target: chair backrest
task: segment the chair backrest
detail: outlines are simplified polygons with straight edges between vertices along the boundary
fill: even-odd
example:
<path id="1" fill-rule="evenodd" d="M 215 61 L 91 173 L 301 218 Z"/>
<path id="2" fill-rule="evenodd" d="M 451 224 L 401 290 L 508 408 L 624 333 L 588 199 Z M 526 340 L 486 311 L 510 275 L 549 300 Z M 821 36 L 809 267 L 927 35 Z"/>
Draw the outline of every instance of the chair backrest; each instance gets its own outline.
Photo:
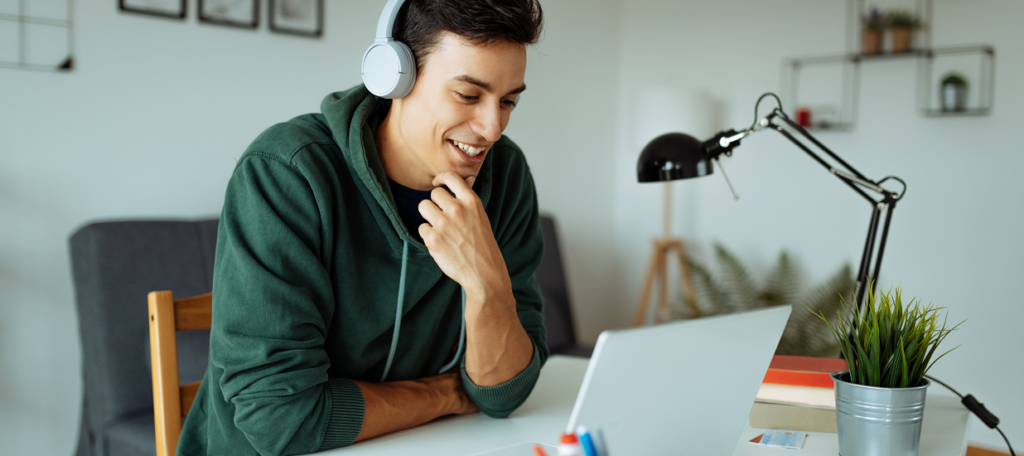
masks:
<path id="1" fill-rule="evenodd" d="M 153 404 L 148 341 L 147 309 L 144 304 L 148 291 L 170 289 L 182 296 L 190 296 L 211 291 L 212 283 L 217 220 L 189 221 L 117 221 L 90 223 L 77 230 L 70 238 L 70 252 L 82 349 L 83 404 L 78 456 L 102 456 L 119 453 L 144 454 L 142 447 L 120 448 L 125 439 L 114 440 L 113 431 L 139 428 L 140 437 L 129 441 L 144 447 L 146 438 L 152 446 L 153 430 L 132 420 L 153 420 Z M 182 356 L 179 372 L 183 382 L 198 381 L 206 370 L 209 338 L 205 330 L 178 334 L 178 351 Z"/>
<path id="2" fill-rule="evenodd" d="M 575 346 L 577 342 L 574 328 L 572 311 L 560 248 L 560 244 L 555 222 L 553 218 L 545 215 L 541 217 L 541 226 L 544 243 L 544 250 L 543 259 L 535 274 L 544 300 L 544 312 L 547 341 L 551 353 L 558 353 L 564 350 Z"/>
<path id="3" fill-rule="evenodd" d="M 149 323 L 156 446 L 158 456 L 174 456 L 182 425 L 182 418 L 188 414 L 200 385 L 200 380 L 183 386 L 179 384 L 177 346 L 176 336 L 178 331 L 210 330 L 212 318 L 212 292 L 189 298 L 174 300 L 172 291 L 155 291 L 148 294 Z"/>

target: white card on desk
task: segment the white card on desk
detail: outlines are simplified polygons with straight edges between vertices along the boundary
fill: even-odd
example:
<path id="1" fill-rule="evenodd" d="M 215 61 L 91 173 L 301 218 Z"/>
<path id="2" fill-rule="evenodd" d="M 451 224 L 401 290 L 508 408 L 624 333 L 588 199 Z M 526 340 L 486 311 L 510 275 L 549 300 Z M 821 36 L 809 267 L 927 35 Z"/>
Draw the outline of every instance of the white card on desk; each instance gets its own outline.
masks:
<path id="1" fill-rule="evenodd" d="M 769 430 L 751 440 L 750 443 L 768 447 L 798 450 L 802 449 L 804 442 L 808 435 L 806 432 L 778 430 Z"/>

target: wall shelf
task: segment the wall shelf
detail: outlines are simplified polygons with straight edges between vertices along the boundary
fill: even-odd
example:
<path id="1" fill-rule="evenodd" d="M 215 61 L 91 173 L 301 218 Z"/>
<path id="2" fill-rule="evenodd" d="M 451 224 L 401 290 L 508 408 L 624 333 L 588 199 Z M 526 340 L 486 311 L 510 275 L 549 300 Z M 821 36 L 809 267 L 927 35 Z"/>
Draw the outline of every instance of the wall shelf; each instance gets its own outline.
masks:
<path id="1" fill-rule="evenodd" d="M 0 13 L 0 25 L 12 25 L 17 28 L 17 56 L 5 56 L 0 59 L 0 68 L 17 69 L 50 72 L 68 72 L 74 69 L 73 47 L 73 9 L 72 0 L 67 0 L 66 19 L 58 19 L 25 15 L 26 1 L 22 0 L 17 3 L 17 14 Z M 54 30 L 63 30 L 63 38 L 57 38 L 50 32 Z M 34 37 L 33 32 L 39 32 L 44 38 Z"/>
<path id="2" fill-rule="evenodd" d="M 990 116 L 994 97 L 995 51 L 993 46 L 984 44 L 941 47 L 929 47 L 930 35 L 925 32 L 919 32 L 916 42 L 920 47 L 909 52 L 868 54 L 860 52 L 859 35 L 861 31 L 860 18 L 864 8 L 864 0 L 848 0 L 847 19 L 847 47 L 850 51 L 846 53 L 789 58 L 783 60 L 782 92 L 787 95 L 789 105 L 796 109 L 807 105 L 801 98 L 801 75 L 805 69 L 834 67 L 833 72 L 839 70 L 840 88 L 834 105 L 829 105 L 825 116 L 812 115 L 812 124 L 807 128 L 817 130 L 850 131 L 854 127 L 859 107 L 860 75 L 862 64 L 897 60 L 916 61 L 916 106 L 920 115 L 927 117 Z M 939 83 L 936 78 L 937 63 L 948 57 L 963 58 L 977 58 L 979 65 L 974 83 L 972 101 L 966 109 L 952 111 L 941 109 L 939 102 Z M 917 0 L 917 15 L 925 20 L 926 25 L 931 23 L 932 0 Z"/>

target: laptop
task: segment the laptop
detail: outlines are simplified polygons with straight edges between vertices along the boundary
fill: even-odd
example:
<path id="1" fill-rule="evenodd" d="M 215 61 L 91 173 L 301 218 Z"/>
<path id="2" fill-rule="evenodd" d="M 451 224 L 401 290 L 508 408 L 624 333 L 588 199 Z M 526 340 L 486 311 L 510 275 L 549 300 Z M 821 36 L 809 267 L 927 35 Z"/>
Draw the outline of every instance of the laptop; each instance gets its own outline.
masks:
<path id="1" fill-rule="evenodd" d="M 600 334 L 565 431 L 572 431 L 581 425 L 600 430 L 609 456 L 650 455 L 728 455 L 733 453 L 739 437 L 747 422 L 749 412 L 791 312 L 789 305 L 735 314 L 703 318 L 632 329 L 606 331 Z M 530 443 L 495 449 L 482 455 L 529 454 Z"/>

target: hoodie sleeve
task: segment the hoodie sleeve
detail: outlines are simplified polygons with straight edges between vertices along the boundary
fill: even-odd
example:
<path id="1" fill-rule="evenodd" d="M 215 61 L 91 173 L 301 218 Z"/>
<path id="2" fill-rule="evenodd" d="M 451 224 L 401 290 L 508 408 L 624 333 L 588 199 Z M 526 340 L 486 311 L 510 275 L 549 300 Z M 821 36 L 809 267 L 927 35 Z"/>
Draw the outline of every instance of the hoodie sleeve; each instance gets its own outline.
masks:
<path id="1" fill-rule="evenodd" d="M 464 357 L 461 366 L 463 385 L 468 395 L 486 415 L 497 418 L 505 418 L 518 408 L 527 398 L 535 385 L 542 367 L 549 355 L 544 324 L 542 295 L 535 277 L 535 271 L 541 262 L 543 253 L 543 239 L 535 189 L 532 177 L 521 152 L 516 147 L 500 151 L 511 156 L 509 163 L 494 167 L 494 173 L 505 173 L 495 178 L 492 185 L 492 193 L 487 210 L 492 223 L 492 228 L 508 269 L 516 302 L 516 307 L 520 322 L 532 341 L 534 349 L 531 361 L 524 370 L 505 383 L 489 387 L 482 387 L 473 383 L 466 372 Z"/>
<path id="2" fill-rule="evenodd" d="M 360 388 L 350 379 L 328 378 L 329 359 L 323 347 L 334 310 L 334 297 L 327 269 L 322 260 L 331 245 L 323 239 L 320 207 L 324 204 L 301 172 L 279 157 L 249 151 L 242 157 L 229 182 L 220 223 L 215 261 L 210 359 L 218 374 L 211 385 L 233 408 L 233 423 L 261 455 L 302 454 L 353 443 L 362 427 L 364 403 Z"/>

